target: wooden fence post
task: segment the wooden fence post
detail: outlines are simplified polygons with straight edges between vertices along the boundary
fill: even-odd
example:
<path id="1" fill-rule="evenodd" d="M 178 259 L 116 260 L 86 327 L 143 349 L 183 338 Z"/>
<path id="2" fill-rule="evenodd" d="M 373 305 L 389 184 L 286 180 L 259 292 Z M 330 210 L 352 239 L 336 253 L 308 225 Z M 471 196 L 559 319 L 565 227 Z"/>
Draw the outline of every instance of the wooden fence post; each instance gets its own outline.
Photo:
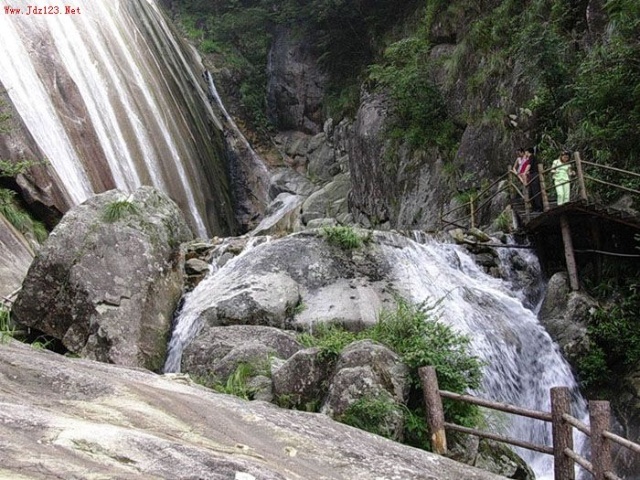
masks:
<path id="1" fill-rule="evenodd" d="M 579 152 L 574 152 L 574 157 L 576 165 L 576 171 L 578 179 L 579 193 L 580 199 L 586 201 L 588 199 L 587 195 L 585 182 L 581 159 Z"/>
<path id="2" fill-rule="evenodd" d="M 570 226 L 566 216 L 563 214 L 560 218 L 560 223 L 565 255 L 566 265 L 569 277 L 571 289 L 575 291 L 579 290 L 579 283 L 576 263 L 571 234 Z"/>
<path id="3" fill-rule="evenodd" d="M 590 428 L 591 448 L 591 460 L 594 470 L 594 476 L 595 480 L 605 480 L 605 473 L 612 470 L 612 464 L 610 442 L 603 434 L 604 431 L 610 429 L 610 406 L 608 401 L 589 401 Z"/>
<path id="4" fill-rule="evenodd" d="M 543 205 L 543 209 L 545 212 L 549 210 L 549 201 L 546 184 L 544 177 L 544 166 L 540 163 L 537 164 L 538 170 L 538 174 L 540 182 L 541 189 L 541 193 Z"/>
<path id="5" fill-rule="evenodd" d="M 568 387 L 555 387 L 551 389 L 552 428 L 554 459 L 554 478 L 558 480 L 575 480 L 575 471 L 572 459 L 563 453 L 566 448 L 573 450 L 573 445 L 572 426 L 563 419 L 563 414 L 570 414 L 570 393 Z"/>
<path id="6" fill-rule="evenodd" d="M 444 415 L 435 367 L 430 366 L 419 368 L 418 372 L 423 387 L 426 413 L 432 447 L 434 452 L 438 454 L 443 455 L 447 453 L 447 445 L 444 423 Z"/>
<path id="7" fill-rule="evenodd" d="M 472 194 L 470 197 L 470 227 L 471 229 L 475 228 L 475 218 L 474 201 L 474 197 Z"/>

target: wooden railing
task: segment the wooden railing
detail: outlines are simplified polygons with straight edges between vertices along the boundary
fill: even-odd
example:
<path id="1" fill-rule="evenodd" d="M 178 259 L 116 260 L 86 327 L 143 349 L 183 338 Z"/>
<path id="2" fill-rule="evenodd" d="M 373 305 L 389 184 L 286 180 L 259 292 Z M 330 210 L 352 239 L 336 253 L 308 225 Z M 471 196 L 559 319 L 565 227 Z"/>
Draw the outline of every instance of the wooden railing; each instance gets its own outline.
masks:
<path id="1" fill-rule="evenodd" d="M 554 479 L 559 480 L 575 480 L 575 463 L 579 465 L 597 480 L 623 480 L 613 472 L 611 449 L 611 444 L 614 443 L 640 454 L 640 445 L 630 441 L 609 431 L 611 422 L 609 401 L 589 401 L 589 425 L 570 415 L 571 397 L 568 387 L 555 387 L 551 389 L 551 412 L 544 412 L 526 409 L 508 404 L 491 401 L 468 395 L 457 394 L 439 389 L 435 367 L 428 366 L 418 369 L 423 389 L 430 437 L 434 452 L 443 455 L 447 453 L 446 430 L 456 431 L 505 443 L 545 454 L 554 455 Z M 475 429 L 460 426 L 445 421 L 442 404 L 442 398 L 446 398 L 552 423 L 552 446 L 535 444 Z M 574 427 L 591 439 L 591 456 L 589 460 L 573 450 L 573 431 Z"/>
<path id="2" fill-rule="evenodd" d="M 533 207 L 537 203 L 542 203 L 542 211 L 548 211 L 556 207 L 556 186 L 552 180 L 553 168 L 544 168 L 543 164 L 537 163 L 537 177 L 531 174 L 527 183 L 523 184 L 515 173 L 511 170 L 503 175 L 490 185 L 469 195 L 469 200 L 454 208 L 441 214 L 441 223 L 445 226 L 455 226 L 461 228 L 472 228 L 478 226 L 482 217 L 491 205 L 493 199 L 500 195 L 509 194 L 509 202 L 520 215 L 527 219 L 536 214 Z M 574 173 L 567 182 L 570 186 L 570 201 L 581 201 L 585 203 L 598 202 L 593 192 L 598 184 L 619 192 L 640 196 L 640 190 L 619 183 L 631 179 L 638 183 L 640 179 L 640 173 L 630 171 L 582 160 L 579 152 L 575 152 L 568 164 Z M 601 179 L 607 173 L 613 173 L 619 177 L 620 181 L 615 183 Z M 531 193 L 533 184 L 540 181 L 540 191 Z"/>

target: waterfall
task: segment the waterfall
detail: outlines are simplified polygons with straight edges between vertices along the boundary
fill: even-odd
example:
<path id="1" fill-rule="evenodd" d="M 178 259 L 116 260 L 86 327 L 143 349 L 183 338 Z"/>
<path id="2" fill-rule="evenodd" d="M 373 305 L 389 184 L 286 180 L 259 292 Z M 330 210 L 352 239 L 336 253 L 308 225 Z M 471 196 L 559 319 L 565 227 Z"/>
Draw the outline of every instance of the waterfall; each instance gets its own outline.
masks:
<path id="1" fill-rule="evenodd" d="M 556 345 L 538 321 L 535 312 L 523 304 L 527 297 L 523 292 L 513 291 L 513 283 L 492 277 L 479 268 L 468 254 L 458 246 L 430 241 L 423 244 L 407 240 L 401 249 L 391 245 L 383 245 L 383 251 L 393 269 L 391 276 L 401 295 L 414 301 L 432 304 L 442 299 L 438 312 L 439 319 L 470 338 L 474 354 L 486 363 L 481 391 L 475 393 L 481 397 L 534 410 L 550 412 L 550 389 L 555 386 L 569 386 L 574 400 L 574 416 L 585 422 L 587 417 L 586 403 L 579 393 L 577 385 L 569 366 Z M 537 420 L 505 414 L 506 425 L 502 426 L 508 436 L 533 443 L 551 446 L 551 424 Z M 553 479 L 553 457 L 517 448 L 518 453 L 530 464 L 539 479 Z M 509 253 L 539 271 L 536 257 L 525 250 L 513 250 Z M 576 450 L 580 451 L 585 440 L 581 434 L 575 438 Z"/>
<path id="2" fill-rule="evenodd" d="M 527 409 L 550 412 L 550 389 L 555 386 L 567 386 L 573 394 L 573 416 L 587 423 L 586 403 L 580 395 L 570 368 L 556 345 L 538 321 L 535 313 L 543 287 L 525 282 L 528 290 L 539 293 L 532 295 L 518 289 L 522 278 L 532 281 L 541 277 L 536 257 L 529 250 L 507 249 L 499 255 L 508 262 L 501 266 L 505 279 L 492 277 L 483 271 L 462 247 L 425 238 L 415 241 L 395 233 L 376 232 L 371 251 L 385 272 L 386 279 L 400 295 L 416 303 L 438 304 L 436 311 L 439 319 L 470 338 L 473 353 L 486 363 L 482 385 L 476 395 L 490 400 L 512 404 Z M 182 350 L 201 329 L 205 310 L 216 307 L 211 298 L 233 294 L 232 286 L 246 284 L 257 273 L 236 267 L 238 256 L 219 269 L 214 269 L 185 299 L 172 336 L 165 372 L 179 371 Z M 551 424 L 534 419 L 499 413 L 497 424 L 486 426 L 497 433 L 531 443 L 551 446 Z M 517 448 L 517 452 L 530 464 L 539 479 L 553 479 L 553 457 Z M 281 272 L 287 272 L 287 265 L 273 263 L 273 259 L 262 258 L 261 237 L 249 237 L 254 248 L 250 254 Z M 576 451 L 582 451 L 585 437 L 577 433 L 574 442 Z M 510 269 L 509 265 L 515 265 L 525 277 Z M 240 256 L 248 255 L 246 248 Z M 314 265 L 316 269 L 322 270 L 322 266 Z"/>
<path id="3" fill-rule="evenodd" d="M 220 125 L 208 100 L 205 86 L 200 84 L 201 74 L 193 69 L 200 62 L 194 51 L 180 44 L 170 26 L 153 0 L 103 1 L 78 1 L 79 13 L 59 14 L 38 15 L 10 12 L 16 6 L 7 0 L 0 0 L 0 79 L 20 117 L 62 183 L 61 187 L 73 204 L 80 203 L 92 194 L 116 187 L 130 192 L 141 185 L 152 185 L 167 193 L 178 203 L 196 232 L 203 237 L 211 232 L 224 234 L 235 228 L 226 170 L 222 160 Z"/>
<path id="4" fill-rule="evenodd" d="M 194 290 L 188 293 L 183 297 L 182 306 L 176 317 L 169 344 L 163 371 L 167 373 L 179 372 L 180 368 L 183 350 L 198 333 L 202 329 L 201 313 L 211 306 L 211 298 L 217 289 L 217 283 L 224 274 L 232 276 L 237 284 L 241 283 L 244 272 L 239 272 L 233 269 L 233 265 L 249 252 L 256 246 L 270 241 L 271 237 L 249 237 L 244 248 L 240 253 L 224 263 L 225 269 L 217 267 L 233 239 L 224 239 L 221 244 L 216 247 L 212 253 L 211 267 L 209 273 L 197 286 Z"/>

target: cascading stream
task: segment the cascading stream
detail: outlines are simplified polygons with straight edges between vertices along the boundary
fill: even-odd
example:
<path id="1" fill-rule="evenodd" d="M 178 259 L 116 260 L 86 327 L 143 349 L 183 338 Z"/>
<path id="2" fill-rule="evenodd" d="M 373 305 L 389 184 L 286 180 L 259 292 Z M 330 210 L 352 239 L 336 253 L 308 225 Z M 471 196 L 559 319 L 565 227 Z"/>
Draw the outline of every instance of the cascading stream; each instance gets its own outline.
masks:
<path id="1" fill-rule="evenodd" d="M 115 187 L 131 192 L 141 185 L 151 185 L 169 194 L 180 206 L 198 235 L 220 230 L 218 224 L 229 224 L 233 214 L 223 209 L 221 205 L 231 205 L 222 154 L 217 150 L 220 142 L 212 137 L 212 125 L 219 125 L 194 67 L 200 62 L 193 53 L 180 45 L 154 0 L 132 0 L 125 2 L 77 1 L 80 13 L 68 14 L 28 15 L 3 11 L 16 6 L 5 0 L 0 0 L 0 79 L 22 120 L 60 179 L 61 185 L 73 204 L 80 203 L 91 195 Z M 216 217 L 228 217 L 219 222 Z"/>
<path id="2" fill-rule="evenodd" d="M 401 250 L 393 246 L 383 246 L 385 254 L 393 268 L 394 284 L 401 294 L 414 301 L 432 303 L 444 298 L 438 311 L 440 320 L 470 337 L 474 354 L 486 362 L 482 389 L 476 395 L 495 401 L 503 402 L 534 410 L 550 412 L 550 389 L 555 386 L 565 386 L 571 389 L 574 399 L 574 416 L 586 421 L 586 403 L 579 394 L 577 385 L 569 366 L 548 334 L 538 321 L 535 313 L 523 305 L 526 295 L 520 291 L 512 292 L 513 285 L 488 275 L 478 267 L 470 256 L 457 246 L 430 241 L 424 245 L 408 240 Z M 551 428 L 549 423 L 522 417 L 503 414 L 507 424 L 503 426 L 508 436 L 533 443 L 551 446 Z M 538 479 L 553 479 L 553 457 L 517 448 L 519 454 L 533 467 Z M 540 274 L 536 256 L 526 251 L 519 250 L 511 253 L 520 257 L 520 262 L 526 262 Z M 584 439 L 581 434 L 575 438 L 576 450 L 581 450 Z"/>
<path id="3" fill-rule="evenodd" d="M 538 303 L 536 296 L 513 290 L 519 288 L 513 283 L 487 275 L 461 247 L 425 239 L 417 242 L 397 234 L 377 232 L 375 249 L 392 271 L 386 275 L 400 295 L 417 303 L 438 304 L 439 319 L 470 338 L 474 354 L 486 362 L 482 387 L 476 394 L 481 397 L 534 410 L 550 412 L 550 388 L 556 386 L 568 386 L 574 394 L 574 416 L 586 422 L 586 404 L 579 394 L 575 380 L 568 365 L 532 310 L 524 306 L 523 301 L 534 306 Z M 182 352 L 201 328 L 201 313 L 212 307 L 211 298 L 216 296 L 219 280 L 224 279 L 221 284 L 234 285 L 243 283 L 251 273 L 234 269 L 235 259 L 211 273 L 186 297 L 172 337 L 165 372 L 179 371 Z M 496 432 L 534 444 L 551 445 L 551 429 L 548 423 L 523 417 L 499 414 L 500 425 L 493 425 Z M 518 449 L 518 453 L 531 465 L 539 479 L 553 479 L 553 460 L 551 456 Z M 529 275 L 541 277 L 534 254 L 521 250 L 513 250 L 503 257 L 532 269 Z M 256 242 L 251 254 L 259 256 L 261 247 L 258 243 L 262 237 L 252 237 L 250 242 Z M 580 451 L 584 442 L 581 435 L 574 439 L 575 448 Z M 506 278 L 517 278 L 507 272 Z"/>
<path id="4" fill-rule="evenodd" d="M 241 283 L 243 274 L 233 270 L 233 265 L 256 246 L 270 241 L 270 237 L 254 237 L 249 239 L 245 247 L 240 254 L 231 259 L 221 268 L 217 268 L 217 261 L 226 251 L 228 245 L 224 240 L 213 252 L 210 272 L 197 286 L 194 290 L 184 296 L 181 309 L 176 319 L 168 347 L 167 356 L 163 369 L 165 373 L 179 372 L 181 364 L 183 350 L 199 332 L 203 326 L 199 316 L 208 308 L 213 306 L 210 300 L 217 288 L 217 284 L 222 276 L 229 275 L 236 277 L 237 283 Z"/>

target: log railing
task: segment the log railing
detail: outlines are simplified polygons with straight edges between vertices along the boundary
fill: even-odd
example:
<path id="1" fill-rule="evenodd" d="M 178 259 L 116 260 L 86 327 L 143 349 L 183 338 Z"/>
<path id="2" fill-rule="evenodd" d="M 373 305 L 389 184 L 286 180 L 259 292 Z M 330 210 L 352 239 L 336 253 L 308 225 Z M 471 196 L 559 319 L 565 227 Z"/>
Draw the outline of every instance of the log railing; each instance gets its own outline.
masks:
<path id="1" fill-rule="evenodd" d="M 423 389 L 430 438 L 434 452 L 443 455 L 447 453 L 446 430 L 456 431 L 509 444 L 530 450 L 554 456 L 554 479 L 559 480 L 575 480 L 575 464 L 579 465 L 597 480 L 622 480 L 612 470 L 611 444 L 614 443 L 640 454 L 640 445 L 630 441 L 609 431 L 611 423 L 609 401 L 589 401 L 589 426 L 570 414 L 571 396 L 568 387 L 555 387 L 551 389 L 551 412 L 536 411 L 472 396 L 459 394 L 439 389 L 435 367 L 428 366 L 418 369 Z M 445 422 L 441 398 L 446 398 L 552 423 L 552 446 L 534 444 L 500 435 Z M 589 460 L 573 450 L 573 429 L 579 430 L 591 439 L 591 454 Z"/>
<path id="2" fill-rule="evenodd" d="M 544 168 L 543 164 L 537 163 L 537 176 L 530 175 L 528 183 L 523 184 L 515 173 L 510 170 L 490 185 L 469 195 L 469 199 L 460 205 L 441 214 L 441 223 L 445 226 L 454 226 L 462 228 L 472 228 L 478 226 L 482 217 L 491 205 L 493 200 L 498 196 L 507 194 L 513 207 L 526 221 L 536 214 L 533 205 L 541 203 L 545 212 L 556 207 L 556 186 L 552 180 L 553 168 Z M 574 152 L 572 159 L 568 162 L 573 173 L 568 182 L 571 194 L 570 201 L 581 201 L 585 203 L 597 203 L 593 190 L 599 185 L 623 193 L 627 193 L 640 196 L 640 190 L 628 186 L 629 183 L 640 183 L 640 173 L 634 172 L 583 160 L 578 152 Z M 615 174 L 620 180 L 616 183 L 604 180 L 607 174 Z M 539 191 L 531 188 L 534 182 L 541 182 Z"/>

